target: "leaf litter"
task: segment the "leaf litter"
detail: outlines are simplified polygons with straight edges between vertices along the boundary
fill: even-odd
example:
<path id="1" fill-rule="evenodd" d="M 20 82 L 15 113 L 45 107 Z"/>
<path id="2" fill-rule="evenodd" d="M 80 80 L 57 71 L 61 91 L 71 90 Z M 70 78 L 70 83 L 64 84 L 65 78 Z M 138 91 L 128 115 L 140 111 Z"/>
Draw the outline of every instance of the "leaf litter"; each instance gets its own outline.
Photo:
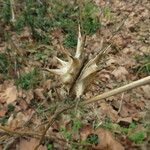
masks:
<path id="1" fill-rule="evenodd" d="M 96 94 L 97 91 L 103 92 L 112 89 L 121 84 L 139 77 L 135 73 L 132 69 L 137 65 L 134 56 L 136 55 L 149 54 L 148 40 L 146 37 L 149 29 L 147 24 L 142 21 L 143 16 L 145 21 L 148 20 L 149 13 L 147 7 L 147 1 L 142 1 L 143 5 L 137 5 L 126 21 L 121 33 L 114 37 L 111 42 L 113 48 L 110 51 L 110 53 L 106 62 L 106 68 L 99 72 L 98 77 L 95 82 L 95 83 L 90 86 L 83 97 L 88 98 Z M 5 81 L 0 83 L 0 118 L 7 116 L 7 121 L 5 126 L 9 126 L 12 130 L 23 128 L 31 131 L 33 129 L 37 132 L 42 131 L 45 126 L 41 123 L 52 116 L 48 111 L 52 108 L 44 108 L 45 105 L 38 106 L 39 112 L 47 112 L 41 117 L 37 116 L 35 108 L 32 107 L 33 103 L 40 103 L 46 100 L 48 101 L 48 105 L 51 105 L 51 101 L 57 96 L 58 98 L 60 93 L 55 93 L 55 86 L 57 78 L 55 79 L 51 75 L 51 79 L 47 78 L 39 84 L 37 88 L 26 90 L 21 89 L 16 86 L 13 81 Z M 107 99 L 100 103 L 95 104 L 97 113 L 102 116 L 99 121 L 103 122 L 108 117 L 113 123 L 117 123 L 123 126 L 128 126 L 135 121 L 137 122 L 146 117 L 145 108 L 149 109 L 150 89 L 149 84 L 141 87 L 125 93 L 123 99 L 120 94 Z M 133 149 L 135 146 L 132 141 L 128 139 L 127 135 L 115 135 L 109 131 L 101 127 L 94 130 L 90 125 L 86 126 L 84 122 L 96 121 L 97 115 L 88 111 L 84 117 L 90 120 L 79 117 L 84 126 L 78 130 L 80 137 L 83 141 L 93 135 L 98 136 L 98 141 L 95 143 L 90 145 L 92 149 L 104 149 L 113 150 Z M 109 29 L 104 26 L 100 29 L 99 33 L 94 34 L 91 39 L 89 36 L 87 40 L 86 53 L 92 56 L 99 51 L 100 44 L 99 40 L 102 35 L 106 40 L 106 44 L 108 40 L 112 35 L 114 24 L 121 21 L 124 15 L 131 11 L 132 3 L 121 1 L 114 1 L 110 3 L 114 20 L 104 18 L 104 24 L 109 27 Z M 29 28 L 24 28 L 24 31 L 19 35 L 12 31 L 12 39 L 19 48 L 22 42 L 27 41 L 30 43 L 24 48 L 29 49 L 35 45 L 34 41 L 31 36 Z M 63 116 L 62 119 L 56 121 L 51 128 L 49 135 L 53 133 L 58 138 L 64 141 L 64 137 L 60 136 L 60 129 L 62 125 L 66 128 L 66 132 L 70 130 L 71 119 L 70 116 Z M 39 57 L 35 56 L 36 50 L 30 51 L 28 49 L 26 53 L 22 52 L 18 52 L 29 56 L 29 60 L 22 65 L 22 71 L 26 69 L 29 70 L 35 66 L 37 67 L 45 65 L 43 61 L 39 61 Z M 39 140 L 32 138 L 29 139 L 21 138 L 18 144 L 20 150 L 29 149 L 33 149 L 38 144 Z M 59 31 L 55 30 L 53 44 L 55 48 L 60 49 L 57 39 L 61 35 L 60 40 L 62 40 L 62 34 L 60 30 Z M 42 57 L 47 61 L 47 65 L 49 68 L 57 66 L 57 62 L 49 55 L 49 58 Z M 102 0 L 95 0 L 96 4 L 100 6 L 105 6 L 106 2 Z M 15 108 L 14 111 L 9 114 L 8 109 L 8 104 L 12 104 Z M 48 148 L 42 145 L 41 145 L 39 149 L 43 150 Z M 45 93 L 51 90 L 51 96 L 47 96 Z M 0 52 L 5 50 L 4 46 L 0 47 Z M 144 129 L 141 127 L 136 127 L 138 131 Z M 31 120 L 30 127 L 25 125 Z M 53 52 L 54 55 L 59 55 L 58 52 Z M 140 37 L 145 37 L 142 42 L 141 41 Z M 94 107 L 90 105 L 89 110 Z M 54 80 L 54 86 L 51 85 Z M 46 77 L 47 73 L 42 76 Z M 62 148 L 65 145 L 61 145 L 60 147 Z M 42 51 L 42 47 L 38 48 Z M 76 140 L 77 136 L 73 139 Z M 97 83 L 96 81 L 101 81 Z M 46 54 L 50 51 L 47 51 Z"/>

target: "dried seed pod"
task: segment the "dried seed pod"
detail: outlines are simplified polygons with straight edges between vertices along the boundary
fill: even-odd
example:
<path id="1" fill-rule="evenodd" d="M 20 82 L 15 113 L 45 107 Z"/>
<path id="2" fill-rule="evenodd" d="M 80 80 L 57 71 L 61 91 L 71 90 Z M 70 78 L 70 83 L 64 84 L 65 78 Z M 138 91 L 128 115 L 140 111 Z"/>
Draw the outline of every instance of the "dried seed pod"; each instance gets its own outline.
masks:
<path id="1" fill-rule="evenodd" d="M 66 85 L 66 88 L 69 93 L 71 87 L 79 72 L 82 65 L 82 60 L 83 62 L 82 55 L 82 43 L 83 41 L 81 36 L 80 27 L 79 28 L 78 42 L 76 51 L 75 56 L 73 56 L 69 53 L 66 53 L 68 61 L 67 62 L 62 60 L 57 57 L 56 58 L 61 65 L 62 66 L 58 69 L 46 69 L 49 71 L 52 73 L 53 73 L 60 76 L 61 80 L 62 83 Z"/>
<path id="2" fill-rule="evenodd" d="M 79 31 L 77 47 L 76 51 L 75 56 L 73 56 L 69 53 L 65 53 L 67 56 L 68 60 L 67 62 L 60 59 L 56 57 L 56 58 L 61 65 L 62 66 L 58 69 L 46 69 L 49 71 L 55 74 L 60 76 L 61 80 L 68 92 L 73 91 L 75 94 L 78 99 L 81 95 L 82 95 L 84 91 L 91 82 L 93 81 L 96 74 L 100 69 L 98 65 L 100 59 L 102 55 L 103 54 L 104 54 L 106 50 L 105 50 L 101 52 L 87 63 L 83 68 L 82 64 L 83 65 L 83 43 L 83 39 L 81 35 L 80 28 L 79 26 Z M 101 42 L 101 46 L 102 48 L 103 41 Z"/>

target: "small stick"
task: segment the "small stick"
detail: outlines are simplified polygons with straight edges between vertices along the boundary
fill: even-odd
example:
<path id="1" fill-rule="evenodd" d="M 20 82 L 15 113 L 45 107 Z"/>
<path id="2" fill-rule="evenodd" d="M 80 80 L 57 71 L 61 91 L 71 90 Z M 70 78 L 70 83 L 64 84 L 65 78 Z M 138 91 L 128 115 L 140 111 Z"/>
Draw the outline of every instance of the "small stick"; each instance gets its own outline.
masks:
<path id="1" fill-rule="evenodd" d="M 120 105 L 117 113 L 119 114 L 122 108 L 123 98 L 124 96 L 124 92 L 121 97 Z"/>
<path id="2" fill-rule="evenodd" d="M 149 76 L 147 77 L 146 77 L 142 79 L 135 81 L 123 86 L 110 91 L 104 93 L 91 98 L 83 102 L 81 102 L 81 105 L 84 105 L 99 101 L 99 100 L 107 98 L 111 96 L 113 96 L 120 93 L 127 91 L 132 89 L 146 84 L 150 84 L 150 76 Z"/>
<path id="3" fill-rule="evenodd" d="M 15 18 L 14 7 L 14 0 L 10 0 L 10 6 L 12 18 L 11 19 L 11 20 L 13 24 L 16 20 Z"/>

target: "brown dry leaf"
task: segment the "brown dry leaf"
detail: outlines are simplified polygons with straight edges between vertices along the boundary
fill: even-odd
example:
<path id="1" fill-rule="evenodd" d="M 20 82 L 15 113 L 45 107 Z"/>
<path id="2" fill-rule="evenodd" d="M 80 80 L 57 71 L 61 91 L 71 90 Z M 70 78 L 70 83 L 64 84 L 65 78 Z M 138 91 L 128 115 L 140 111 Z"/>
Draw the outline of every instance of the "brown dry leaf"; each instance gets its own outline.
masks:
<path id="1" fill-rule="evenodd" d="M 84 125 L 83 128 L 80 129 L 80 136 L 81 140 L 84 140 L 82 141 L 86 140 L 87 136 L 93 132 L 93 130 L 91 126 L 89 125 Z"/>
<path id="2" fill-rule="evenodd" d="M 124 105 L 123 105 L 119 113 L 121 117 L 124 117 L 122 118 L 127 117 L 129 116 L 129 109 Z"/>
<path id="3" fill-rule="evenodd" d="M 20 40 L 29 40 L 30 42 L 31 38 L 31 32 L 29 28 L 27 27 L 25 27 L 21 33 L 20 36 Z"/>
<path id="4" fill-rule="evenodd" d="M 117 36 L 116 34 L 112 40 L 113 44 L 114 45 L 118 48 L 122 48 L 126 47 L 128 40 L 125 40 L 125 36 L 124 38 L 122 35 L 117 34 Z"/>
<path id="5" fill-rule="evenodd" d="M 101 128 L 98 129 L 93 132 L 98 135 L 99 139 L 99 141 L 98 145 L 95 146 L 94 144 L 93 148 L 96 150 L 124 150 L 124 148 L 119 142 L 114 139 L 111 133 L 111 132 L 108 131 Z"/>
<path id="6" fill-rule="evenodd" d="M 39 144 L 39 140 L 35 139 L 36 138 L 32 138 L 29 140 L 21 139 L 19 146 L 19 150 L 34 150 L 35 147 Z M 47 150 L 46 146 L 40 145 L 41 146 L 37 149 L 40 150 Z"/>
<path id="7" fill-rule="evenodd" d="M 1 93 L 0 97 L 0 101 L 2 101 L 3 103 L 3 101 L 7 103 L 8 104 L 9 104 L 17 100 L 18 94 L 18 92 L 16 86 L 10 86 L 6 88 L 6 90 L 2 93 Z"/>
<path id="8" fill-rule="evenodd" d="M 132 57 L 134 56 L 130 57 L 131 54 L 125 54 L 121 53 L 120 56 L 117 57 L 116 60 L 118 64 L 118 65 L 123 66 L 127 68 L 131 68 L 136 65 L 136 61 L 135 58 Z"/>
<path id="9" fill-rule="evenodd" d="M 134 121 L 138 121 L 146 117 L 146 112 L 137 112 L 139 113 L 131 114 L 131 118 L 132 117 Z"/>
<path id="10" fill-rule="evenodd" d="M 5 115 L 7 111 L 7 108 L 5 107 L 4 107 L 0 109 L 0 117 L 6 116 Z"/>
<path id="11" fill-rule="evenodd" d="M 116 64 L 117 63 L 116 58 L 111 57 L 106 63 L 107 66 L 111 66 L 112 64 Z"/>
<path id="12" fill-rule="evenodd" d="M 45 97 L 43 93 L 44 89 L 40 88 L 38 88 L 34 90 L 34 92 L 36 97 L 41 100 L 45 100 Z"/>
<path id="13" fill-rule="evenodd" d="M 32 90 L 25 91 L 25 92 L 24 96 L 25 94 L 25 99 L 28 104 L 30 103 L 30 102 L 34 97 L 34 95 L 33 90 Z"/>
<path id="14" fill-rule="evenodd" d="M 116 79 L 122 81 L 126 80 L 126 76 L 129 74 L 125 67 L 119 66 L 121 67 L 119 67 L 112 72 L 112 73 L 115 77 Z"/>
<path id="15" fill-rule="evenodd" d="M 118 119 L 118 115 L 117 111 L 116 111 L 112 108 L 113 107 L 105 103 L 101 103 L 100 106 L 101 104 L 100 111 L 106 115 L 108 116 L 106 117 L 108 117 L 113 121 L 117 121 Z"/>
<path id="16" fill-rule="evenodd" d="M 96 144 L 93 144 L 91 149 L 96 150 L 124 150 L 124 148 L 119 142 L 114 139 L 111 133 L 111 132 L 108 131 L 101 128 L 99 128 L 95 130 L 94 131 L 90 125 L 88 125 L 84 127 L 80 130 L 80 134 L 81 140 L 85 141 L 86 140 L 88 136 L 93 134 L 98 135 L 98 142 L 97 146 Z"/>
<path id="17" fill-rule="evenodd" d="M 13 113 L 8 120 L 8 124 L 9 128 L 14 129 L 15 129 L 22 126 L 23 125 L 30 119 L 33 113 L 32 109 L 31 111 L 30 109 L 29 112 L 25 113 L 27 114 L 21 112 L 17 113 L 16 117 L 13 116 Z"/>
<path id="18" fill-rule="evenodd" d="M 52 81 L 50 80 L 51 79 L 47 80 L 44 82 L 42 88 L 43 86 L 44 90 L 50 90 L 50 89 L 52 85 Z"/>
<path id="19" fill-rule="evenodd" d="M 28 107 L 28 105 L 26 101 L 22 99 L 20 100 L 19 101 L 19 105 L 22 110 L 26 110 Z"/>
<path id="20" fill-rule="evenodd" d="M 141 87 L 144 93 L 144 97 L 147 98 L 149 98 L 150 100 L 150 85 L 146 85 Z"/>

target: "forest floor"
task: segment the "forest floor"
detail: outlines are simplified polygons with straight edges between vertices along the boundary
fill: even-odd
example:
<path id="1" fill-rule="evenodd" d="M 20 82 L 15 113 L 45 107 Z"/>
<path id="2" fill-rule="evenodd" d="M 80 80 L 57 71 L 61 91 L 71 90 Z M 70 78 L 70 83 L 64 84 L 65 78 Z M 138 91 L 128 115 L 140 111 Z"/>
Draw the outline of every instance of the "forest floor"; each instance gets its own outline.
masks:
<path id="1" fill-rule="evenodd" d="M 20 33 L 10 30 L 9 26 L 5 26 L 4 29 L 5 34 L 8 33 L 11 35 L 11 40 L 4 40 L 0 37 L 0 125 L 0 149 L 21 150 L 33 150 L 38 143 L 52 115 L 61 108 L 65 107 L 68 100 L 62 100 L 60 90 L 62 86 L 60 82 L 59 78 L 45 71 L 44 68 L 55 68 L 59 65 L 54 56 L 62 57 L 63 44 L 61 42 L 63 38 L 63 34 L 60 29 L 55 30 L 48 35 L 51 36 L 51 44 L 42 44 L 33 40 L 29 27 L 24 27 Z M 119 150 L 123 149 L 130 150 L 147 150 L 150 145 L 149 129 L 150 117 L 150 85 L 145 85 L 135 89 L 101 100 L 98 102 L 85 106 L 74 111 L 74 109 L 63 113 L 57 118 L 55 118 L 54 122 L 48 130 L 46 136 L 43 140 L 39 148 L 41 150 L 49 150 L 56 149 L 60 150 L 67 149 L 88 149 Z M 103 47 L 111 43 L 111 47 L 108 51 L 106 57 L 102 60 L 106 67 L 100 71 L 93 82 L 82 97 L 83 100 L 88 99 L 94 96 L 150 75 L 150 5 L 147 0 L 143 0 L 138 2 L 134 1 L 126 1 L 114 0 L 107 3 L 101 0 L 94 0 L 97 6 L 101 8 L 107 5 L 110 10 L 110 14 L 101 18 L 102 26 L 91 36 L 87 36 L 85 46 L 85 52 L 90 59 L 98 53 L 102 38 L 104 41 Z M 121 29 L 116 34 L 115 32 L 122 23 Z M 74 52 L 70 47 L 68 50 Z M 5 53 L 7 57 L 3 57 Z M 88 143 L 84 141 L 88 139 Z"/>

